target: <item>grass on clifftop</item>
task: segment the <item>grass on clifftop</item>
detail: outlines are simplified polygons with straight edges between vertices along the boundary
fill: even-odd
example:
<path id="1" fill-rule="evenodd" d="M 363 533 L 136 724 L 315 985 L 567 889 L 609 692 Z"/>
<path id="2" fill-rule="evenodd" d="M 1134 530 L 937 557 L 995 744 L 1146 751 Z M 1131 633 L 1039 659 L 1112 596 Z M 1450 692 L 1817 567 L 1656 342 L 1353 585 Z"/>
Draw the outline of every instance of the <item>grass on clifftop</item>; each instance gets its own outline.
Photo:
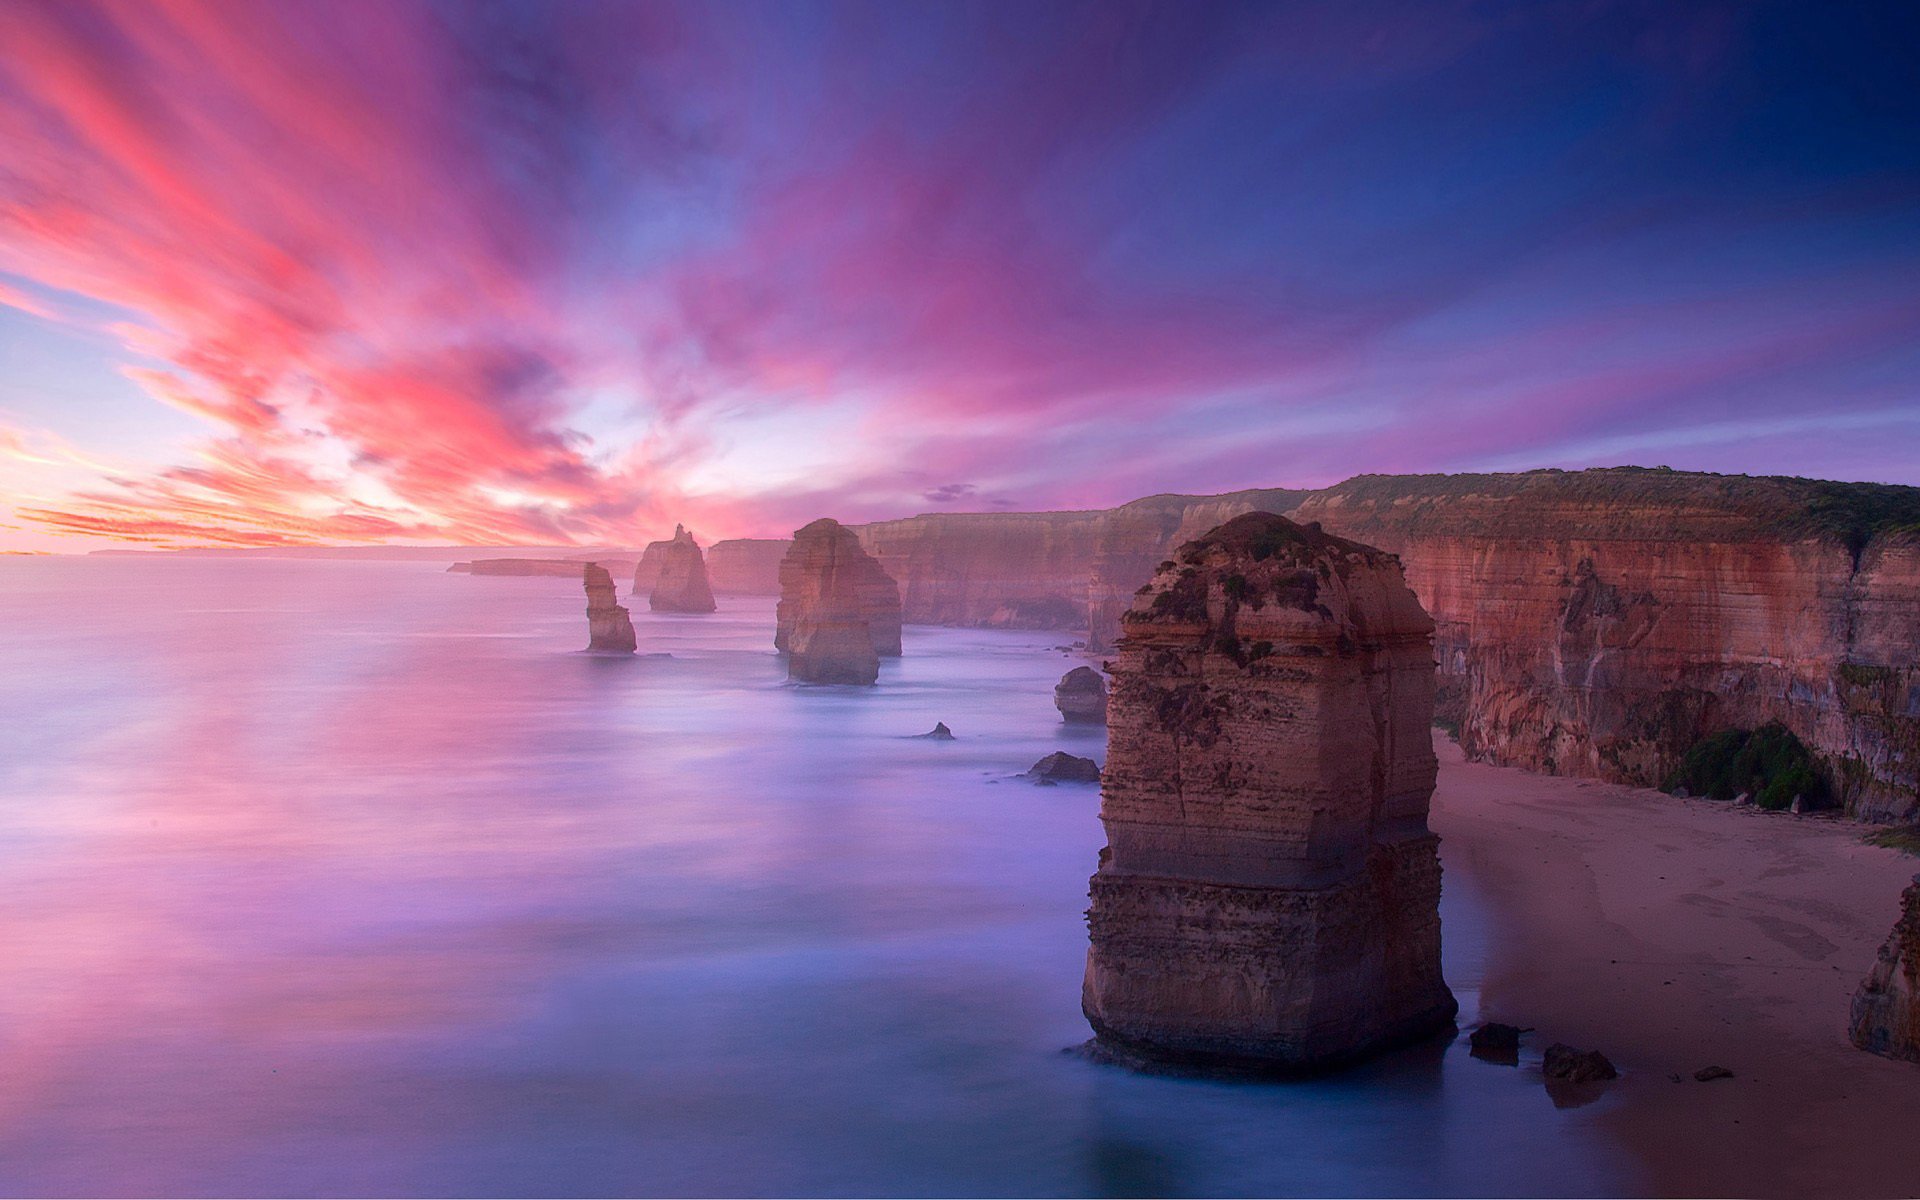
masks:
<path id="1" fill-rule="evenodd" d="M 1781 724 L 1771 723 L 1755 730 L 1724 730 L 1696 743 L 1664 785 L 1667 789 L 1684 788 L 1691 794 L 1726 801 L 1743 793 L 1751 796 L 1758 807 L 1775 812 L 1789 808 L 1795 796 L 1803 797 L 1806 808 L 1827 807 L 1831 802 L 1831 790 L 1817 761 L 1800 740 Z"/>

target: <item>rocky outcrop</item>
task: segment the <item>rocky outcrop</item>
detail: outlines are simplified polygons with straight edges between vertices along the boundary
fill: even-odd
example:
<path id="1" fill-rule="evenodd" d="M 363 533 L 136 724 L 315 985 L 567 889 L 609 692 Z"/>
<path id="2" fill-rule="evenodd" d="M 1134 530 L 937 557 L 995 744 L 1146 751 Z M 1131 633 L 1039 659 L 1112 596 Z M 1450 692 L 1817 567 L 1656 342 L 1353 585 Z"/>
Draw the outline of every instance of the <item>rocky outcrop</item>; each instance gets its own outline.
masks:
<path id="1" fill-rule="evenodd" d="M 715 612 L 716 606 L 700 547 L 682 525 L 676 525 L 674 537 L 670 540 L 651 543 L 646 549 L 645 556 L 636 570 L 635 594 L 639 594 L 641 577 L 650 575 L 649 608 L 654 611 L 701 614 Z"/>
<path id="2" fill-rule="evenodd" d="M 865 550 L 851 530 L 829 518 L 822 518 L 798 530 L 780 566 L 781 598 L 776 615 L 776 649 L 788 653 L 794 626 L 820 605 L 827 584 L 841 591 L 869 632 L 874 651 L 881 656 L 901 655 L 901 607 L 897 584 Z"/>
<path id="3" fill-rule="evenodd" d="M 636 639 L 628 610 L 617 603 L 615 586 L 608 570 L 594 562 L 584 565 L 583 580 L 588 602 L 587 611 L 590 633 L 589 651 L 632 653 L 636 648 Z"/>
<path id="4" fill-rule="evenodd" d="M 791 544 L 790 539 L 729 539 L 716 542 L 706 548 L 706 564 L 711 586 L 716 594 L 777 596 L 780 592 L 779 566 Z"/>
<path id="5" fill-rule="evenodd" d="M 1859 1048 L 1891 1058 L 1920 1062 L 1920 874 L 1901 896 L 1901 917 L 1879 952 L 1874 967 L 1853 996 L 1849 1036 Z"/>
<path id="6" fill-rule="evenodd" d="M 788 656 L 790 678 L 804 682 L 871 684 L 877 679 L 879 656 L 901 653 L 900 609 L 897 589 L 885 572 L 863 551 L 852 531 L 825 517 L 798 530 L 780 569 L 781 597 L 777 608 L 776 649 Z"/>
<path id="7" fill-rule="evenodd" d="M 1080 666 L 1066 673 L 1057 685 L 1054 692 L 1056 706 L 1066 722 L 1077 724 L 1105 724 L 1108 703 L 1108 690 L 1104 679 L 1099 672 L 1090 667 Z"/>
<path id="8" fill-rule="evenodd" d="M 1248 514 L 1181 548 L 1135 599 L 1125 617 L 1108 711 L 1109 745 L 1101 812 L 1109 843 L 1091 883 L 1090 942 L 1082 1005 L 1102 1044 L 1115 1056 L 1153 1062 L 1298 1070 L 1318 1069 L 1435 1032 L 1450 1023 L 1456 1006 L 1440 975 L 1438 846 L 1425 821 L 1438 767 L 1431 743 L 1433 627 L 1389 554 L 1266 514 Z"/>
<path id="9" fill-rule="evenodd" d="M 1046 784 L 1057 784 L 1065 782 L 1086 783 L 1099 783 L 1101 778 L 1100 766 L 1094 760 L 1061 752 L 1054 752 L 1037 761 L 1025 774 L 1027 778 Z"/>

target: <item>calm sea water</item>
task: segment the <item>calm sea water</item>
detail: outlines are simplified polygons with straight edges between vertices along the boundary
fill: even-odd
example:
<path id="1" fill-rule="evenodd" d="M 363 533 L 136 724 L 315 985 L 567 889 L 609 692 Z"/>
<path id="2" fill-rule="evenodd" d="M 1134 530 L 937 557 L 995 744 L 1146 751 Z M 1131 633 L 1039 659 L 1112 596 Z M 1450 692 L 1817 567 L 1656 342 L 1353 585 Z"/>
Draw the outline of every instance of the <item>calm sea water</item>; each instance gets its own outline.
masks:
<path id="1" fill-rule="evenodd" d="M 1537 1081 L 1436 1044 L 1331 1080 L 1275 1086 L 1141 1078 L 1061 1053 L 1088 1035 L 1078 1010 L 1087 878 L 1102 842 L 1093 787 L 1038 788 L 1010 777 L 1056 748 L 1103 759 L 1104 735 L 1064 728 L 1051 705 L 1061 635 L 913 628 L 876 689 L 793 688 L 771 650 L 772 601 L 726 598 L 714 617 L 635 616 L 644 657 L 588 657 L 582 593 L 570 580 L 469 578 L 420 564 L 122 559 L 0 560 L 0 1192 L 11 1194 L 1575 1194 L 1628 1188 L 1585 1110 L 1555 1110 Z M 1449 977 L 1472 1019 L 1486 938 L 1469 879 L 1449 877 L 1445 914 Z M 957 742 L 913 740 L 941 720 Z"/>

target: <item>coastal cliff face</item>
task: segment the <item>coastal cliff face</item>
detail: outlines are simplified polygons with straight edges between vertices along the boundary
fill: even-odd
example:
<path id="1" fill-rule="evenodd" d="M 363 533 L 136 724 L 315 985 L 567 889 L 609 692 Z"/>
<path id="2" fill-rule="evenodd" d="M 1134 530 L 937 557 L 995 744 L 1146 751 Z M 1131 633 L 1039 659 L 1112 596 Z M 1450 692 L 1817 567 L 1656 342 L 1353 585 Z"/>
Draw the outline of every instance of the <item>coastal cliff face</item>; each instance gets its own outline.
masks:
<path id="1" fill-rule="evenodd" d="M 587 607 L 590 635 L 589 651 L 631 653 L 636 649 L 637 642 L 627 609 L 617 603 L 616 589 L 610 573 L 595 562 L 584 565 L 583 582 L 588 602 Z"/>
<path id="2" fill-rule="evenodd" d="M 1543 771 L 1659 786 L 1688 748 L 1712 732 L 1781 722 L 1826 760 L 1838 793 L 1857 816 L 1889 820 L 1914 813 L 1920 768 L 1920 676 L 1913 661 L 1920 634 L 1920 559 L 1914 536 L 1897 529 L 1907 504 L 1920 516 L 1920 490 L 1618 469 L 1474 476 L 1363 477 L 1311 495 L 1292 515 L 1398 553 L 1410 583 L 1436 621 L 1442 717 L 1459 725 L 1461 745 L 1472 757 Z"/>
<path id="3" fill-rule="evenodd" d="M 649 593 L 650 610 L 683 613 L 713 613 L 716 606 L 699 546 L 682 525 L 676 525 L 675 535 L 670 541 L 654 543 L 647 548 L 647 555 L 654 556 L 654 547 L 661 547 L 656 559 L 655 578 Z M 637 572 L 645 573 L 648 564 L 643 560 Z M 636 575 L 636 595 L 639 588 Z"/>
<path id="4" fill-rule="evenodd" d="M 1291 507 L 1305 492 L 1264 489 L 1210 497 L 1175 495 L 1152 496 L 1111 510 L 1035 513 L 931 514 L 855 527 L 863 545 L 900 584 L 905 620 L 911 623 L 1030 629 L 1075 629 L 1085 627 L 1091 600 L 1108 606 L 1115 619 L 1171 547 L 1244 512 Z"/>
<path id="5" fill-rule="evenodd" d="M 1267 514 L 1248 514 L 1181 548 L 1126 612 L 1108 709 L 1109 747 L 1100 815 L 1110 841 L 1091 883 L 1090 943 L 1082 1005 L 1102 1044 L 1124 1059 L 1301 1070 L 1329 1065 L 1437 1031 L 1451 1021 L 1456 1006 L 1440 975 L 1439 861 L 1426 819 L 1437 767 L 1429 730 L 1433 711 L 1432 626 L 1388 554 Z"/>
<path id="6" fill-rule="evenodd" d="M 1920 1062 L 1920 875 L 1903 893 L 1901 917 L 1879 952 L 1874 966 L 1853 997 L 1849 1035 L 1856 1047 L 1891 1058 Z"/>
<path id="7" fill-rule="evenodd" d="M 779 574 L 780 564 L 792 543 L 790 539 L 728 539 L 713 543 L 706 550 L 706 564 L 711 587 L 716 594 L 777 596 L 780 592 Z"/>
<path id="8" fill-rule="evenodd" d="M 873 684 L 877 677 L 879 656 L 901 653 L 900 605 L 896 586 L 875 561 L 863 551 L 853 532 L 825 517 L 798 530 L 780 568 L 781 596 L 776 612 L 775 648 L 788 656 L 790 678 L 803 682 Z"/>

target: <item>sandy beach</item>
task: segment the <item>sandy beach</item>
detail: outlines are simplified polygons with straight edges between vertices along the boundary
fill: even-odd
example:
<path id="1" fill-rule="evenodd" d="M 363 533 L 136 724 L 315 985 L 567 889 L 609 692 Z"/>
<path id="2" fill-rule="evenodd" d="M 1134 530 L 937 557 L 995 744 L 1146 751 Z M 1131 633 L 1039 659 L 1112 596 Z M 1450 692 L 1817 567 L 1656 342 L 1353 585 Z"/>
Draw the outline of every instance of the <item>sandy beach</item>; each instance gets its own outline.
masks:
<path id="1" fill-rule="evenodd" d="M 1556 1040 L 1605 1052 L 1622 1071 L 1590 1111 L 1643 1167 L 1646 1190 L 1660 1195 L 1881 1196 L 1920 1194 L 1920 1140 L 1912 1135 L 1920 1104 L 1920 1068 L 1856 1051 L 1844 1035 L 1849 999 L 1896 918 L 1898 894 L 1920 869 L 1920 859 L 1862 844 L 1863 825 L 1834 819 L 1800 818 L 1590 781 L 1541 776 L 1465 762 L 1457 745 L 1439 737 L 1442 772 L 1432 811 L 1451 885 L 1478 888 L 1494 911 L 1495 937 L 1478 1013 L 1462 1011 L 1462 1029 L 1487 1018 L 1531 1027 L 1519 1069 L 1537 1070 L 1540 1051 Z M 1710 1063 L 1732 1069 L 1735 1078 L 1700 1084 L 1692 1074 Z"/>

